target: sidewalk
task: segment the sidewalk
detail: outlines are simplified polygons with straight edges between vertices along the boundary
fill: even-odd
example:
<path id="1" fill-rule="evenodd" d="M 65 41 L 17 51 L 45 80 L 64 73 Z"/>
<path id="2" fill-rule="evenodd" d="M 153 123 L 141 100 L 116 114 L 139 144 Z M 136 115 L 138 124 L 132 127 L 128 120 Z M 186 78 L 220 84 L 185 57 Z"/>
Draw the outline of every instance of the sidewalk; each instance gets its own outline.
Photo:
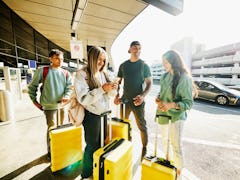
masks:
<path id="1" fill-rule="evenodd" d="M 0 147 L 0 178 L 5 177 L 2 179 L 23 179 L 21 180 L 30 179 L 79 179 L 78 175 L 73 176 L 72 178 L 60 175 L 53 175 L 49 167 L 50 163 L 46 157 L 46 131 L 47 127 L 45 122 L 45 118 L 43 112 L 37 109 L 32 103 L 27 93 L 23 93 L 23 100 L 16 100 L 14 104 L 15 114 L 15 121 L 9 122 L 0 122 L 0 140 L 1 138 Z M 138 149 L 141 149 L 141 141 L 140 134 L 134 121 L 133 124 L 133 155 L 134 173 L 133 180 L 141 180 L 141 170 L 140 161 L 141 151 Z M 185 169 L 183 172 L 183 179 L 189 179 L 193 180 L 197 178 L 191 176 Z M 153 154 L 153 143 L 149 144 L 148 153 Z M 134 119 L 132 116 L 130 119 Z M 113 112 L 113 117 L 115 114 Z"/>
<path id="2" fill-rule="evenodd" d="M 38 158 L 46 153 L 45 139 L 46 131 L 47 126 L 46 125 L 44 116 L 42 112 L 36 108 L 35 108 L 30 99 L 25 92 L 22 100 L 15 100 L 14 104 L 15 120 L 10 122 L 8 121 L 0 123 L 0 127 L 1 131 L 0 136 L 1 141 L 0 144 L 0 177 L 4 176 L 12 172 L 26 164 Z"/>
<path id="3" fill-rule="evenodd" d="M 1 130 L 0 139 L 1 139 L 0 146 L 0 178 L 4 176 L 4 179 L 12 178 L 17 179 L 29 179 L 33 177 L 41 175 L 42 177 L 46 177 L 52 179 L 59 179 L 59 176 L 53 176 L 49 170 L 50 163 L 45 156 L 47 152 L 46 149 L 46 131 L 47 127 L 45 122 L 45 118 L 43 112 L 39 110 L 34 106 L 29 97 L 27 93 L 23 93 L 23 97 L 22 100 L 16 100 L 14 103 L 15 120 L 13 121 L 0 122 L 0 132 Z M 140 162 L 140 152 L 137 151 L 137 147 L 141 146 L 140 137 L 133 136 L 134 140 L 134 146 L 136 147 L 134 150 L 133 157 L 135 164 L 135 169 L 137 169 Z M 60 176 L 60 179 L 64 179 L 64 178 Z M 78 180 L 78 177 L 73 178 Z M 139 160 L 138 164 L 135 163 Z M 139 178 L 133 178 L 137 180 Z"/>

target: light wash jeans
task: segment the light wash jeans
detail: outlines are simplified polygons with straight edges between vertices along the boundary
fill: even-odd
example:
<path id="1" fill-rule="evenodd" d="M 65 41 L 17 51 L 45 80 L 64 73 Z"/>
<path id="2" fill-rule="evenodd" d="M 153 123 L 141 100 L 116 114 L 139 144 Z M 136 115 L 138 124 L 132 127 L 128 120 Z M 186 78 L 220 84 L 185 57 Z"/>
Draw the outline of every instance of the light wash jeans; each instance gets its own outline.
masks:
<path id="1" fill-rule="evenodd" d="M 175 165 L 177 169 L 182 170 L 183 166 L 183 160 L 182 141 L 182 134 L 184 122 L 183 120 L 179 120 L 171 124 L 170 129 L 169 139 L 170 137 L 170 146 L 169 150 L 170 150 L 169 154 L 170 160 L 173 160 L 174 164 Z M 168 128 L 168 124 L 160 125 L 161 126 L 161 130 L 162 140 L 164 148 L 164 152 L 166 155 L 167 146 Z"/>

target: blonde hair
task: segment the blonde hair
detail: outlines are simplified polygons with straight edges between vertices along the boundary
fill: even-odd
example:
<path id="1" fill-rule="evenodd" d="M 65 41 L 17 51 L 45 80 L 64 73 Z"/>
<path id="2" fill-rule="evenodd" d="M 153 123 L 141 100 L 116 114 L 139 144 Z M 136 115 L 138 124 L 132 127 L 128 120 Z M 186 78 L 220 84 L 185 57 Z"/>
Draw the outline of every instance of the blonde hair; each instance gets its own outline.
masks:
<path id="1" fill-rule="evenodd" d="M 98 60 L 99 56 L 102 54 L 106 55 L 105 56 L 105 61 L 104 65 L 100 70 L 100 72 L 103 72 L 107 81 L 109 82 L 110 81 L 108 76 L 106 72 L 106 68 L 108 63 L 107 60 L 107 55 L 106 51 L 102 48 L 101 47 L 93 46 L 93 48 L 92 46 L 88 52 L 88 64 L 85 68 L 86 73 L 87 71 L 88 77 L 88 84 L 91 90 L 95 88 L 101 87 L 101 84 L 98 78 L 96 78 L 96 74 L 98 71 L 98 66 L 97 68 Z"/>

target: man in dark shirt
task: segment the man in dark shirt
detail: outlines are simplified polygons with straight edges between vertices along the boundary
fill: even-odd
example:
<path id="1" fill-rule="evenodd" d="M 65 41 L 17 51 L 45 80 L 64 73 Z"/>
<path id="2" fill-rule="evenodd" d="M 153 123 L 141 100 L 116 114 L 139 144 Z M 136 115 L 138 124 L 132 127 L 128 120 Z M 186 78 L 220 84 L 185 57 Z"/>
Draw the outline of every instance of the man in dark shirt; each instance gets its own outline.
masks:
<path id="1" fill-rule="evenodd" d="M 148 65 L 144 63 L 144 61 L 140 59 L 141 46 L 138 41 L 133 41 L 130 45 L 129 51 L 128 51 L 131 55 L 130 59 L 121 64 L 119 68 L 118 75 L 118 79 L 119 85 L 124 78 L 123 93 L 121 99 L 118 93 L 113 101 L 116 105 L 120 104 L 121 100 L 126 104 L 125 114 L 125 118 L 128 118 L 131 112 L 134 114 L 136 121 L 138 127 L 141 133 L 141 138 L 143 147 L 142 150 L 142 159 L 146 153 L 146 148 L 148 141 L 148 137 L 145 116 L 145 112 L 144 108 L 145 104 L 144 99 L 150 89 L 151 85 L 151 74 L 150 69 Z M 144 83 L 147 87 L 142 87 Z"/>

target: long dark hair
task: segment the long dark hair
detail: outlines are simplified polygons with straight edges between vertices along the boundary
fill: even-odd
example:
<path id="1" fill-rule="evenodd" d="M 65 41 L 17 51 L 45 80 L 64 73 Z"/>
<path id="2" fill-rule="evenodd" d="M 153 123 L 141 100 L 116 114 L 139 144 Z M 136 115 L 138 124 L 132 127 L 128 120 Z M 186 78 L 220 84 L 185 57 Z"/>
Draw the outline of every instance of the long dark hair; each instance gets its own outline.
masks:
<path id="1" fill-rule="evenodd" d="M 171 65 L 173 70 L 173 76 L 172 93 L 173 97 L 175 97 L 177 85 L 178 85 L 180 79 L 183 74 L 186 74 L 192 79 L 191 73 L 190 72 L 187 68 L 182 59 L 182 58 L 179 53 L 173 50 L 170 50 L 163 54 L 162 58 L 167 60 Z M 192 80 L 192 82 L 194 90 L 194 94 L 197 94 L 197 90 L 195 85 Z"/>

